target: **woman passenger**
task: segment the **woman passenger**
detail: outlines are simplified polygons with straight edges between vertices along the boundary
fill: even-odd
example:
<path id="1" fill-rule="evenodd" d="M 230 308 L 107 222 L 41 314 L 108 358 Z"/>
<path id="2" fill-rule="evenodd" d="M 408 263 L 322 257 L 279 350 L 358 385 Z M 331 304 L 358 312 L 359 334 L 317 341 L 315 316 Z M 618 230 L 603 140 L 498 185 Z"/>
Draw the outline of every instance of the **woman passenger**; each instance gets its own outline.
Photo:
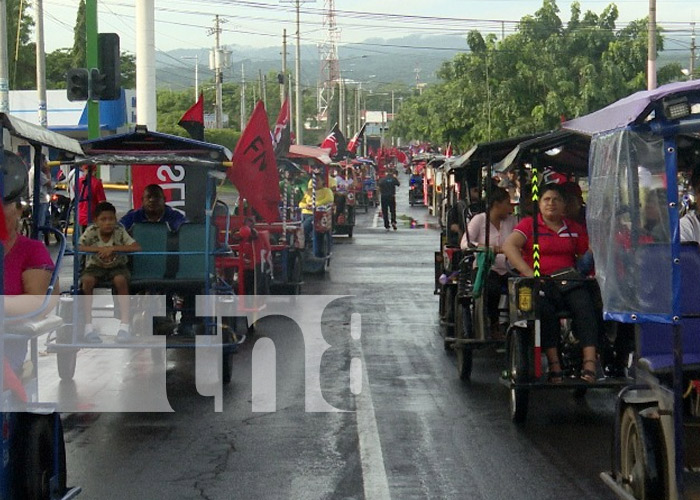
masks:
<path id="1" fill-rule="evenodd" d="M 547 184 L 541 190 L 541 197 L 539 201 L 538 230 L 538 242 L 540 250 L 540 267 L 542 276 L 546 276 L 567 268 L 575 267 L 577 258 L 584 254 L 588 248 L 588 237 L 584 229 L 580 224 L 564 218 L 565 194 L 562 188 L 555 184 Z M 587 286 L 578 286 L 561 293 L 561 299 L 573 315 L 573 328 L 583 350 L 583 357 L 581 379 L 590 383 L 596 381 L 596 348 L 600 331 L 600 316 L 596 310 L 591 293 Z M 549 363 L 548 380 L 553 383 L 561 383 L 564 378 L 557 348 L 560 327 L 557 315 L 556 297 L 546 295 L 538 299 L 540 318 L 542 327 L 541 342 Z M 533 216 L 522 220 L 516 227 L 503 246 L 503 250 L 511 265 L 517 269 L 523 276 L 533 277 L 532 258 L 534 223 Z"/>
<path id="2" fill-rule="evenodd" d="M 494 339 L 502 339 L 503 335 L 499 328 L 499 311 L 498 306 L 502 289 L 507 286 L 508 270 L 505 256 L 502 250 L 503 245 L 515 226 L 517 221 L 512 215 L 513 209 L 510 200 L 510 195 L 505 189 L 498 187 L 493 187 L 489 201 L 488 215 L 489 225 L 489 246 L 496 255 L 494 263 L 489 271 L 486 283 L 486 302 L 489 320 L 491 336 Z M 461 240 L 461 248 L 466 249 L 475 244 L 482 246 L 486 244 L 486 211 L 474 216 L 468 224 L 468 228 Z"/>
<path id="3" fill-rule="evenodd" d="M 20 158 L 6 151 L 3 168 L 4 184 L 3 210 L 8 235 L 6 240 L 2 242 L 4 252 L 3 271 L 5 303 L 4 312 L 6 316 L 5 328 L 8 332 L 12 332 L 11 316 L 19 316 L 39 310 L 44 300 L 49 286 L 54 265 L 48 251 L 42 242 L 28 238 L 18 233 L 18 223 L 22 214 L 20 198 L 27 188 L 27 172 L 26 167 Z M 5 344 L 5 357 L 14 371 L 19 374 L 27 352 L 27 340 L 6 339 Z M 56 283 L 55 294 L 59 291 L 58 283 Z M 49 305 L 47 312 L 53 307 Z"/>

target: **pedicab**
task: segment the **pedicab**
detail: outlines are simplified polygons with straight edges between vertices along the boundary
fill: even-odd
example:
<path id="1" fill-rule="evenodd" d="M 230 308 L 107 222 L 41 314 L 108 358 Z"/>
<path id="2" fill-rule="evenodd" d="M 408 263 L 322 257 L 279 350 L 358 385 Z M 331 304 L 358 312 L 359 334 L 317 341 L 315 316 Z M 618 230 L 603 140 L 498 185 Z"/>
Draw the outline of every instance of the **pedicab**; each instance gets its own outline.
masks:
<path id="1" fill-rule="evenodd" d="M 10 316 L 5 313 L 4 298 L 0 311 L 0 354 L 4 361 L 4 369 L 0 371 L 0 386 L 3 390 L 0 406 L 0 416 L 3 433 L 1 447 L 3 460 L 0 466 L 0 498 L 8 498 L 65 500 L 75 498 L 81 491 L 81 487 L 67 487 L 66 455 L 61 418 L 54 403 L 40 401 L 38 389 L 38 337 L 54 332 L 62 323 L 61 318 L 53 314 L 54 303 L 52 299 L 65 249 L 64 235 L 52 227 L 36 227 L 34 237 L 38 229 L 53 234 L 59 243 L 55 264 L 46 294 L 36 309 L 19 316 Z M 38 177 L 42 159 L 42 148 L 49 148 L 69 154 L 82 154 L 79 142 L 3 113 L 0 116 L 0 130 L 9 132 L 11 147 L 28 144 L 34 151 L 32 160 Z M 25 194 L 28 169 L 20 157 L 9 151 L 0 152 L 0 191 L 5 201 Z M 6 347 L 7 342 L 28 345 L 29 359 L 15 371 L 11 366 Z M 39 183 L 35 182 L 35 192 L 30 194 L 34 200 L 39 200 Z M 16 359 L 17 364 L 22 364 L 25 354 L 22 348 L 22 360 Z M 0 297 L 5 284 L 3 279 L 0 283 Z M 0 259 L 0 266 L 4 265 L 4 259 Z"/>
<path id="2" fill-rule="evenodd" d="M 409 190 L 408 195 L 409 205 L 413 206 L 416 204 L 424 204 L 425 170 L 427 162 L 431 156 L 429 155 L 422 154 L 420 155 L 414 156 L 411 168 L 411 173 L 409 179 Z"/>
<path id="3" fill-rule="evenodd" d="M 448 157 L 441 155 L 437 155 L 428 162 L 425 169 L 424 184 L 424 203 L 428 208 L 428 213 L 434 216 L 440 217 L 439 211 L 440 205 L 439 200 L 441 199 L 442 193 L 446 179 L 444 175 L 444 167 Z"/>
<path id="4" fill-rule="evenodd" d="M 502 339 L 491 339 L 485 313 L 485 301 L 482 295 L 483 277 L 475 289 L 475 269 L 477 260 L 483 261 L 487 257 L 482 248 L 461 249 L 460 244 L 469 222 L 474 215 L 485 210 L 481 194 L 486 190 L 486 197 L 490 196 L 491 165 L 500 160 L 525 138 L 519 137 L 479 144 L 466 153 L 447 162 L 445 169 L 444 209 L 441 220 L 440 249 L 435 255 L 435 284 L 434 293 L 439 295 L 439 314 L 443 332 L 445 349 L 456 353 L 458 374 L 461 380 L 468 380 L 472 374 L 472 350 L 502 343 Z"/>
<path id="5" fill-rule="evenodd" d="M 48 352 L 56 352 L 59 376 L 64 380 L 72 379 L 76 370 L 77 354 L 80 349 L 106 348 L 149 349 L 157 362 L 163 361 L 163 344 L 161 335 L 166 336 L 167 348 L 195 348 L 198 334 L 214 336 L 223 353 L 220 376 L 224 384 L 231 381 L 233 353 L 246 336 L 235 318 L 225 318 L 220 326 L 214 317 L 196 318 L 193 300 L 196 295 L 210 296 L 215 300 L 226 300 L 239 290 L 238 286 L 218 273 L 226 261 L 228 270 L 236 265 L 238 279 L 243 279 L 244 257 L 228 244 L 228 236 L 218 237 L 228 226 L 217 228 L 213 223 L 217 183 L 223 180 L 231 158 L 231 152 L 221 146 L 150 131 L 145 126 L 137 126 L 134 131 L 82 143 L 83 156 L 64 163 L 76 169 L 81 165 L 131 165 L 133 204 L 138 207 L 145 186 L 154 183 L 162 186 L 169 206 L 184 211 L 188 221 L 173 232 L 166 223 L 135 223 L 132 230 L 133 236 L 141 245 L 143 251 L 131 253 L 130 310 L 139 312 L 131 317 L 131 337 L 123 342 L 96 343 L 85 340 L 79 277 L 83 252 L 78 251 L 79 228 L 73 235 L 73 282 L 69 292 L 62 293 L 58 311 L 63 317 L 65 325 L 58 330 L 55 341 L 48 344 Z M 154 322 L 146 313 L 150 295 L 167 296 L 166 317 L 151 328 L 145 327 L 144 321 Z M 194 322 L 189 329 L 177 318 L 187 314 Z M 111 283 L 101 285 L 110 288 Z"/>
<path id="6" fill-rule="evenodd" d="M 328 269 L 330 265 L 332 246 L 333 216 L 333 204 L 323 205 L 316 205 L 316 189 L 318 179 L 323 178 L 325 186 L 329 186 L 327 167 L 331 162 L 327 149 L 308 146 L 302 146 L 292 145 L 288 154 L 288 158 L 295 159 L 301 163 L 311 178 L 308 185 L 312 195 L 311 216 L 311 241 L 305 240 L 305 250 L 303 254 L 303 271 L 309 273 L 321 273 Z"/>
<path id="7" fill-rule="evenodd" d="M 700 397 L 700 296 L 696 287 L 700 279 L 700 250 L 695 242 L 683 243 L 680 238 L 679 223 L 678 172 L 696 169 L 700 155 L 700 82 L 695 80 L 666 85 L 650 91 L 638 92 L 599 111 L 563 124 L 567 128 L 592 134 L 590 161 L 591 188 L 588 203 L 591 243 L 596 259 L 596 274 L 601 290 L 605 317 L 633 326 L 635 331 L 634 382 L 619 393 L 616 404 L 611 469 L 600 477 L 622 499 L 669 499 L 696 498 L 699 491 Z M 652 192 L 660 192 L 665 195 L 656 220 L 657 231 L 645 226 L 649 218 L 648 194 Z"/>
<path id="8" fill-rule="evenodd" d="M 359 191 L 356 186 L 356 181 L 354 168 L 341 162 L 338 168 L 343 170 L 347 184 L 342 186 L 338 183 L 335 189 L 333 221 L 333 235 L 346 235 L 352 239 L 355 222 L 355 216 L 357 195 Z"/>
<path id="9" fill-rule="evenodd" d="M 602 313 L 597 329 L 603 332 L 599 341 L 599 361 L 594 370 L 584 366 L 581 349 L 576 333 L 572 328 L 572 313 L 562 300 L 554 300 L 555 291 L 559 298 L 574 288 L 584 288 L 595 303 L 600 295 L 595 280 L 573 270 L 564 270 L 548 276 L 539 276 L 539 252 L 533 252 L 535 277 L 510 277 L 508 284 L 509 326 L 506 333 L 506 367 L 500 379 L 510 390 L 510 411 L 512 420 L 517 424 L 526 421 L 530 391 L 537 389 L 571 389 L 579 398 L 592 388 L 618 388 L 630 382 L 627 373 L 632 347 L 630 341 L 630 330 L 618 322 L 610 321 L 603 323 Z M 547 182 L 540 181 L 544 177 L 577 181 L 588 176 L 588 151 L 590 147 L 590 134 L 567 130 L 559 130 L 521 142 L 494 168 L 501 173 L 514 168 L 519 169 L 522 186 L 531 182 L 533 218 L 538 216 L 538 193 Z M 548 367 L 541 343 L 542 321 L 540 314 L 540 295 L 546 294 L 555 304 L 559 332 L 555 333 L 560 370 Z M 533 248 L 538 248 L 538 224 L 534 224 Z M 556 374 L 562 383 L 550 383 L 550 374 Z M 585 369 L 586 380 L 579 376 Z M 521 206 L 525 200 L 521 196 Z"/>

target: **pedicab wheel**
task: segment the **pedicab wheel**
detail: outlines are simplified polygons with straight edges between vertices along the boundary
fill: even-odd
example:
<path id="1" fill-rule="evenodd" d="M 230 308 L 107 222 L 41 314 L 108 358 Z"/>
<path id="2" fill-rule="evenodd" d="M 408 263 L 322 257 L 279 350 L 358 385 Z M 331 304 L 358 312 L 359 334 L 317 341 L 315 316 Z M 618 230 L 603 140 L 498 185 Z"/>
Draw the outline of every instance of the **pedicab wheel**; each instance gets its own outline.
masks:
<path id="1" fill-rule="evenodd" d="M 473 350 L 471 346 L 464 344 L 460 345 L 456 344 L 456 355 L 458 375 L 461 381 L 469 381 L 472 373 L 473 357 Z M 454 330 L 456 339 L 460 339 L 471 338 L 470 332 L 468 326 L 470 322 L 467 319 L 466 315 L 470 313 L 469 309 L 462 304 L 459 299 L 454 299 Z"/>
<path id="2" fill-rule="evenodd" d="M 509 341 L 509 362 L 511 383 L 510 394 L 510 406 L 511 420 L 515 423 L 521 423 L 525 422 L 528 410 L 529 396 L 529 389 L 517 386 L 517 384 L 526 382 L 528 379 L 528 368 L 526 340 L 526 332 L 516 328 L 512 330 Z"/>
<path id="3" fill-rule="evenodd" d="M 644 419 L 639 415 L 639 408 L 629 405 L 622 414 L 620 426 L 620 471 L 625 490 L 639 500 L 651 500 L 664 498 L 663 476 L 661 463 L 662 459 L 660 433 L 658 420 Z"/>
<path id="4" fill-rule="evenodd" d="M 54 414 L 40 415 L 25 413 L 18 414 L 17 436 L 18 440 L 16 464 L 21 464 L 14 473 L 19 492 L 18 497 L 28 500 L 43 500 L 55 497 L 51 495 L 51 479 L 54 474 L 54 458 L 59 457 L 57 491 L 62 495 L 66 488 L 66 460 L 62 426 L 59 418 L 57 434 L 54 438 Z"/>
<path id="5" fill-rule="evenodd" d="M 73 350 L 62 350 L 57 352 L 57 365 L 59 377 L 63 380 L 72 380 L 74 376 L 77 362 L 77 351 Z"/>
<path id="6" fill-rule="evenodd" d="M 324 240 L 324 255 L 325 259 L 323 269 L 323 271 L 330 271 L 330 263 L 331 259 L 330 256 L 332 248 L 332 238 L 330 233 L 325 233 Z"/>
<path id="7" fill-rule="evenodd" d="M 288 283 L 295 283 L 292 285 L 288 285 L 288 293 L 295 295 L 299 295 L 301 291 L 301 285 L 299 284 L 302 280 L 303 266 L 302 258 L 299 253 L 295 253 L 292 258 L 292 262 L 288 272 Z"/>
<path id="8" fill-rule="evenodd" d="M 446 286 L 444 294 L 443 317 L 445 324 L 445 337 L 450 337 L 454 336 L 455 328 L 454 322 L 455 320 L 455 305 L 456 287 L 452 286 Z M 449 349 L 452 344 L 445 343 L 445 349 Z"/>
<path id="9" fill-rule="evenodd" d="M 233 359 L 234 352 L 233 349 L 234 338 L 232 333 L 230 327 L 224 326 L 222 333 L 222 341 L 223 345 L 222 350 L 222 381 L 224 385 L 229 385 L 232 379 Z"/>
<path id="10" fill-rule="evenodd" d="M 349 238 L 352 238 L 353 234 L 353 232 L 354 226 L 349 226 L 348 233 L 347 233 Z"/>

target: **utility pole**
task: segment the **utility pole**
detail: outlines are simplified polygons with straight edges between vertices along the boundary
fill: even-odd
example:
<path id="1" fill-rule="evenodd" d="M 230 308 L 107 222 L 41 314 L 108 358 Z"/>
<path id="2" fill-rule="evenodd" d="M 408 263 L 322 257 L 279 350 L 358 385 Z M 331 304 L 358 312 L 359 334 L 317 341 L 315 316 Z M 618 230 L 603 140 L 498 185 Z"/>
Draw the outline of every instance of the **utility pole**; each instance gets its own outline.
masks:
<path id="1" fill-rule="evenodd" d="M 136 89 L 137 123 L 146 126 L 150 130 L 156 130 L 157 126 L 156 93 L 155 83 L 156 79 L 155 62 L 155 45 L 154 12 L 155 0 L 140 0 L 135 4 L 136 12 Z"/>
<path id="2" fill-rule="evenodd" d="M 339 127 L 343 134 L 343 135 L 347 135 L 346 124 L 345 99 L 345 92 L 343 78 L 341 77 L 338 82 L 339 88 Z"/>
<path id="3" fill-rule="evenodd" d="M 656 0 L 649 0 L 649 11 L 648 34 L 648 73 L 647 78 L 648 86 L 648 90 L 652 90 L 656 88 L 657 85 L 656 70 Z"/>
<path id="4" fill-rule="evenodd" d="M 221 29 L 221 24 L 228 21 L 221 19 L 217 14 L 214 21 L 215 23 L 214 28 L 209 30 L 209 34 L 215 34 L 215 45 L 213 57 L 213 68 L 215 72 L 216 101 L 215 104 L 215 128 L 220 129 L 223 127 L 222 93 L 222 78 L 223 80 L 222 68 L 220 39 Z"/>
<path id="5" fill-rule="evenodd" d="M 695 68 L 695 51 L 696 47 L 695 42 L 695 24 L 694 22 L 690 24 L 692 28 L 691 43 L 691 48 L 689 70 L 689 79 L 693 80 L 693 76 Z"/>
<path id="6" fill-rule="evenodd" d="M 37 83 L 38 105 L 38 112 L 39 124 L 44 128 L 48 127 L 47 112 L 46 73 L 44 35 L 43 12 L 43 0 L 35 0 L 35 16 L 36 38 L 35 42 L 36 46 L 36 73 Z"/>
<path id="7" fill-rule="evenodd" d="M 87 67 L 89 71 L 93 68 L 98 68 L 98 45 L 97 4 L 97 0 L 86 0 L 85 9 L 86 31 L 86 49 Z M 88 139 L 94 139 L 99 138 L 100 131 L 99 126 L 99 102 L 88 98 L 87 104 L 88 118 Z"/>
<path id="8" fill-rule="evenodd" d="M 199 88 L 198 65 L 198 55 L 194 55 L 196 56 L 181 56 L 181 59 L 188 60 L 194 60 L 195 62 L 195 100 L 196 102 L 199 98 Z"/>
<path id="9" fill-rule="evenodd" d="M 296 141 L 299 145 L 303 144 L 303 134 L 302 111 L 301 113 L 302 106 L 300 80 L 301 65 L 300 46 L 300 0 L 296 0 L 296 50 L 295 71 L 295 75 L 296 119 Z"/>
<path id="10" fill-rule="evenodd" d="M 240 110 L 240 114 L 241 132 L 244 129 L 246 122 L 245 94 L 245 73 L 244 64 L 241 64 L 241 95 Z"/>
<path id="11" fill-rule="evenodd" d="M 283 104 L 286 95 L 285 86 L 287 78 L 287 58 L 286 60 L 287 52 L 287 38 L 286 29 L 284 29 L 283 32 L 282 57 L 282 76 L 280 80 L 280 103 Z"/>

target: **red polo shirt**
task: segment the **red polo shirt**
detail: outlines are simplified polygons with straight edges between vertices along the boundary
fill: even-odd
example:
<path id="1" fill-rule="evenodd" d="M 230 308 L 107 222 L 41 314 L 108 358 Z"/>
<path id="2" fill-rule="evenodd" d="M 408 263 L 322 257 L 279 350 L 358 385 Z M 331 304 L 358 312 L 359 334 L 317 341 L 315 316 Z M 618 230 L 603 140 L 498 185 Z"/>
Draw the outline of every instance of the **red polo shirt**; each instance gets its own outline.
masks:
<path id="1" fill-rule="evenodd" d="M 576 258 L 584 254 L 587 250 L 589 245 L 588 236 L 584 227 L 573 221 L 564 218 L 562 228 L 555 232 L 545 225 L 542 216 L 538 213 L 538 241 L 540 249 L 540 270 L 542 275 L 548 275 L 564 268 L 575 266 Z M 526 217 L 514 229 L 525 236 L 526 241 L 522 250 L 523 258 L 529 266 L 533 266 L 532 248 L 534 239 L 533 217 Z"/>

